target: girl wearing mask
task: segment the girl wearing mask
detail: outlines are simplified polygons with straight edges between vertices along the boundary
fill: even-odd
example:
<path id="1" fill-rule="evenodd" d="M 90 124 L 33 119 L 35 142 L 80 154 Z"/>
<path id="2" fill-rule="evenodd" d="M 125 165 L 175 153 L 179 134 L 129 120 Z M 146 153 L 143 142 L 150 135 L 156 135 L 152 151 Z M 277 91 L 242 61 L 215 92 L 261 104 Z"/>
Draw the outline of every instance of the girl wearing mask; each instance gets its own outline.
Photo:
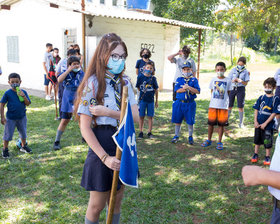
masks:
<path id="1" fill-rule="evenodd" d="M 242 128 L 244 127 L 243 121 L 244 119 L 244 114 L 245 94 L 245 88 L 247 85 L 250 79 L 250 75 L 249 71 L 245 68 L 246 62 L 246 58 L 244 57 L 240 57 L 237 63 L 237 67 L 233 68 L 229 74 L 228 78 L 230 78 L 233 84 L 233 90 L 230 92 L 229 97 L 229 102 L 228 117 L 229 119 L 235 100 L 235 95 L 237 98 L 237 104 L 239 112 L 239 127 Z"/>
<path id="2" fill-rule="evenodd" d="M 90 192 L 88 207 L 86 213 L 85 220 L 85 224 L 95 224 L 99 223 L 99 217 L 101 212 L 109 201 L 113 175 L 113 170 L 120 170 L 120 161 L 115 157 L 116 151 L 116 145 L 111 136 L 116 132 L 118 122 L 120 119 L 120 111 L 122 88 L 124 85 L 128 86 L 128 100 L 130 101 L 134 122 L 138 122 L 139 118 L 137 105 L 135 100 L 132 86 L 126 77 L 124 77 L 125 63 L 127 56 L 127 47 L 120 37 L 113 33 L 110 33 L 103 36 L 96 49 L 93 57 L 90 62 L 84 78 L 78 90 L 75 104 L 75 108 L 79 117 L 81 133 L 89 146 L 88 155 L 84 165 L 81 186 Z M 124 194 L 124 187 L 119 180 L 117 189 L 116 200 L 112 223 L 115 224 L 119 223 L 120 217 L 121 202 Z"/>
<path id="3" fill-rule="evenodd" d="M 136 68 L 136 74 L 137 76 L 142 73 L 144 72 L 146 63 L 148 62 L 152 62 L 154 63 L 151 59 L 150 61 L 151 55 L 151 53 L 149 49 L 145 48 L 143 48 L 142 50 L 141 48 L 140 55 L 141 59 L 137 60 L 135 68 Z M 155 68 L 154 66 L 154 70 L 155 72 Z"/>

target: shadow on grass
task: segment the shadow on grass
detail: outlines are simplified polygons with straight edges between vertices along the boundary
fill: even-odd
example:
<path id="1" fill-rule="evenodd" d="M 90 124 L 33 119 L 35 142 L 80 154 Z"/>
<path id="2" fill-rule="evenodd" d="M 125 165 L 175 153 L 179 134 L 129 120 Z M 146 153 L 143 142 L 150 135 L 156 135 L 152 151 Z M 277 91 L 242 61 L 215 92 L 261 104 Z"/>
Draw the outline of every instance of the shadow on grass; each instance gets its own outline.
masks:
<path id="1" fill-rule="evenodd" d="M 248 103 L 245 108 L 245 112 L 248 119 L 246 130 L 236 128 L 237 119 L 235 110 L 232 117 L 232 123 L 228 128 L 228 136 L 224 137 L 225 150 L 217 151 L 214 145 L 204 149 L 199 145 L 207 136 L 207 114 L 209 101 L 199 100 L 197 104 L 197 112 L 194 137 L 196 143 L 192 146 L 187 144 L 187 129 L 184 123 L 182 130 L 182 136 L 178 145 L 170 142 L 174 132 L 174 126 L 171 122 L 171 112 L 172 102 L 166 101 L 160 102 L 159 108 L 156 112 L 154 127 L 155 139 L 149 139 L 137 140 L 137 144 L 141 177 L 139 190 L 127 188 L 122 208 L 122 223 L 264 223 L 269 221 L 271 206 L 264 202 L 270 198 L 265 187 L 244 188 L 240 175 L 242 166 L 248 164 L 252 150 L 251 117 L 253 100 Z M 32 98 L 32 104 L 28 113 L 28 142 L 34 153 L 30 155 L 21 154 L 14 149 L 15 141 L 11 142 L 11 159 L 6 161 L 0 159 L 0 221 L 15 223 L 83 223 L 84 216 L 88 201 L 88 193 L 80 185 L 83 165 L 87 154 L 87 146 L 82 144 L 80 132 L 77 123 L 71 122 L 62 137 L 62 149 L 56 152 L 51 150 L 59 122 L 54 121 L 54 107 L 51 102 L 46 102 L 36 98 Z M 100 221 L 104 222 L 105 216 L 103 211 Z"/>

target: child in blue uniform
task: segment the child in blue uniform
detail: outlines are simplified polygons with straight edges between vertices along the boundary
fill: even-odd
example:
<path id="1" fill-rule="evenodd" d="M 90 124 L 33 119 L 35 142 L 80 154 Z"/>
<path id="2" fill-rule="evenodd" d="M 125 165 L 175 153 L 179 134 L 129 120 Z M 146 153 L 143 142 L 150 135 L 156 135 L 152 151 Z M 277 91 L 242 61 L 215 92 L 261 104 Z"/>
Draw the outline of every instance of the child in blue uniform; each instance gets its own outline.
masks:
<path id="1" fill-rule="evenodd" d="M 59 83 L 63 82 L 64 89 L 61 108 L 61 121 L 57 130 L 56 138 L 53 147 L 54 150 L 59 150 L 60 148 L 60 140 L 62 135 L 72 116 L 74 104 L 75 97 L 77 89 L 81 82 L 84 76 L 84 72 L 81 70 L 79 58 L 75 57 L 76 56 L 72 56 L 67 59 L 68 68 L 65 72 L 58 76 L 58 81 Z"/>
<path id="2" fill-rule="evenodd" d="M 276 82 L 274 78 L 267 78 L 263 83 L 265 95 L 260 96 L 256 102 L 253 107 L 255 110 L 254 122 L 255 130 L 254 140 L 255 148 L 255 152 L 250 162 L 256 163 L 258 160 L 258 152 L 261 144 L 266 150 L 266 154 L 264 162 L 264 165 L 270 165 L 270 151 L 273 145 L 273 132 L 274 118 L 276 114 L 280 114 L 280 100 L 278 96 L 274 96 L 273 92 L 276 87 Z"/>
<path id="3" fill-rule="evenodd" d="M 138 137 L 143 139 L 143 131 L 144 119 L 146 114 L 146 110 L 147 110 L 148 122 L 148 134 L 147 134 L 149 138 L 153 138 L 152 131 L 153 120 L 154 114 L 154 107 L 158 108 L 158 84 L 155 76 L 154 75 L 154 63 L 152 62 L 147 62 L 145 66 L 144 70 L 142 74 L 138 75 L 137 80 L 136 87 L 140 91 L 139 102 L 139 118 L 140 116 L 139 126 L 140 132 Z M 156 96 L 156 100 L 154 103 L 154 94 Z"/>
<path id="4" fill-rule="evenodd" d="M 1 123 L 5 126 L 3 139 L 4 141 L 4 145 L 2 154 L 3 158 L 9 158 L 8 143 L 12 140 L 15 127 L 17 127 L 21 139 L 21 143 L 18 147 L 21 152 L 30 153 L 33 151 L 27 146 L 26 140 L 27 136 L 26 133 L 27 127 L 26 110 L 26 106 L 32 104 L 26 91 L 21 89 L 19 93 L 17 93 L 17 87 L 19 87 L 21 83 L 21 79 L 19 74 L 15 73 L 11 73 L 8 78 L 9 79 L 8 83 L 10 84 L 11 88 L 5 92 L 1 100 L 1 104 L 0 108 L 1 114 Z M 7 108 L 6 119 L 4 113 L 4 107 L 7 102 Z M 20 101 L 19 96 L 23 97 Z"/>
<path id="5" fill-rule="evenodd" d="M 172 143 L 177 143 L 179 139 L 181 124 L 184 118 L 185 118 L 187 125 L 188 123 L 189 136 L 188 141 L 191 145 L 194 143 L 193 138 L 193 126 L 195 122 L 196 104 L 195 99 L 197 96 L 195 95 L 200 93 L 200 89 L 197 78 L 193 77 L 192 70 L 191 66 L 192 66 L 190 62 L 186 61 L 182 67 L 182 77 L 177 78 L 174 89 L 176 93 L 176 101 L 173 102 L 172 111 L 172 123 L 175 123 L 175 135 L 172 140 Z"/>
<path id="6" fill-rule="evenodd" d="M 120 37 L 113 33 L 110 33 L 103 36 L 96 49 L 93 57 L 88 67 L 84 78 L 78 90 L 75 109 L 80 117 L 80 127 L 82 135 L 89 146 L 89 151 L 84 166 L 81 186 L 90 192 L 90 196 L 84 224 L 98 224 L 100 214 L 109 201 L 113 175 L 113 170 L 120 170 L 120 161 L 116 157 L 116 145 L 112 137 L 117 129 L 118 120 L 120 119 L 120 96 L 123 85 L 128 87 L 128 99 L 131 105 L 134 121 L 138 122 L 138 110 L 132 86 L 127 78 L 123 75 L 125 67 L 125 62 L 127 55 L 127 49 L 125 44 Z M 113 217 L 112 224 L 118 224 L 120 219 L 121 202 L 124 192 L 124 187 L 119 180 L 116 196 L 116 202 Z"/>

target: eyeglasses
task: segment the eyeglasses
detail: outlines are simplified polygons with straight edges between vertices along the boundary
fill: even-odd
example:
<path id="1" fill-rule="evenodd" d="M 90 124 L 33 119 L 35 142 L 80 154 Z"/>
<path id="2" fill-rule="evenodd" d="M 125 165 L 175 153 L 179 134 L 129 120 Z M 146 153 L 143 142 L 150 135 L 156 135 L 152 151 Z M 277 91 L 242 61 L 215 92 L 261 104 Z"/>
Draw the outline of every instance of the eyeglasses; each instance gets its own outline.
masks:
<path id="1" fill-rule="evenodd" d="M 126 60 L 126 56 L 127 58 L 126 54 L 121 55 L 117 54 L 112 54 L 111 56 L 113 61 L 115 61 L 115 62 L 121 59 L 124 60 Z"/>

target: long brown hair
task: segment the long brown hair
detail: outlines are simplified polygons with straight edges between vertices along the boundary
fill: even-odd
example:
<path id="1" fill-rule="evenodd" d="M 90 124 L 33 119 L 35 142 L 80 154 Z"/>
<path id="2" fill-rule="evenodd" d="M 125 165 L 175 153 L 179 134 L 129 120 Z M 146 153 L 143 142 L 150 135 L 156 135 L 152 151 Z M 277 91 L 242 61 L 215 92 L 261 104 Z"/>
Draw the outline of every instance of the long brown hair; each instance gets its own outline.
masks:
<path id="1" fill-rule="evenodd" d="M 106 89 L 106 85 L 105 76 L 106 72 L 109 68 L 107 66 L 112 51 L 119 45 L 123 46 L 126 55 L 127 57 L 127 48 L 125 44 L 119 36 L 114 33 L 110 33 L 104 35 L 100 41 L 85 73 L 85 75 L 77 91 L 77 96 L 75 102 L 74 112 L 76 115 L 76 119 L 78 118 L 77 114 L 77 110 L 79 106 L 83 92 L 83 91 L 87 84 L 89 77 L 95 75 L 97 79 L 98 83 L 98 89 L 96 97 L 97 104 L 102 105 L 104 104 L 104 93 Z M 121 80 L 121 86 L 122 88 L 124 83 L 122 77 L 125 67 L 119 76 Z"/>

